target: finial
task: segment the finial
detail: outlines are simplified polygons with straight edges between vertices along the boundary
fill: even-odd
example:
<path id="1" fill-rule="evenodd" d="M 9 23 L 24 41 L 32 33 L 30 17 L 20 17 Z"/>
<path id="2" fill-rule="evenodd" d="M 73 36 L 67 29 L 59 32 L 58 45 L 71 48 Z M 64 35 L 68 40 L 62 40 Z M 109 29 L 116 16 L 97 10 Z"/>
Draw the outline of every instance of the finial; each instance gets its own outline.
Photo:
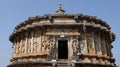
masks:
<path id="1" fill-rule="evenodd" d="M 66 10 L 62 9 L 62 4 L 59 4 L 58 8 L 56 10 L 56 14 L 64 14 L 66 12 L 64 11 Z"/>

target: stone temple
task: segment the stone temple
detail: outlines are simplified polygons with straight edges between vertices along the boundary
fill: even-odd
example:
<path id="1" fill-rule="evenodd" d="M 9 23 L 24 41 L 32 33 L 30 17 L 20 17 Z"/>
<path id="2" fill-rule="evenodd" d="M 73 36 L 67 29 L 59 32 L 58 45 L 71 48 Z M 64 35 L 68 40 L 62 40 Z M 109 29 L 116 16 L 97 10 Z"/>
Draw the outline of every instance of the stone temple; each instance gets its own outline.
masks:
<path id="1" fill-rule="evenodd" d="M 115 39 L 115 34 L 111 31 L 111 27 L 104 21 L 95 17 L 96 16 L 91 16 L 80 14 L 66 14 L 64 8 L 63 10 L 61 4 L 58 5 L 60 6 L 56 9 L 56 13 L 54 14 L 46 14 L 43 16 L 29 17 L 29 19 L 23 22 L 16 26 L 12 34 L 10 35 L 9 40 L 13 43 L 12 47 L 13 49 L 13 53 L 10 63 L 7 67 L 116 67 L 115 60 L 112 55 L 111 48 L 112 50 L 112 46 L 111 44 Z"/>

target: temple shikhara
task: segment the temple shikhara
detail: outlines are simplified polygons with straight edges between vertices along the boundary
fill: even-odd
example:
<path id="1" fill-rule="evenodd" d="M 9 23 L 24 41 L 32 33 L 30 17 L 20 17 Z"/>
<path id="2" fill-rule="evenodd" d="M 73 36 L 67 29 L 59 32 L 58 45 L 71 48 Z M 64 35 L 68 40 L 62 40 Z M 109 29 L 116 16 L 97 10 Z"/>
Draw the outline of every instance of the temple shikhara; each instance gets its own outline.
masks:
<path id="1" fill-rule="evenodd" d="M 12 59 L 11 57 L 10 64 L 6 67 L 116 67 L 115 60 L 113 57 L 111 50 L 113 48 L 112 43 L 115 39 L 115 34 L 111 31 L 111 27 L 104 21 L 94 16 L 90 16 L 81 14 L 66 14 L 64 8 L 63 10 L 61 4 L 59 4 L 59 6 L 54 14 L 46 14 L 43 16 L 29 17 L 28 19 L 16 26 L 13 32 L 10 36 L 9 39 L 13 44 L 12 43 L 13 52 Z"/>

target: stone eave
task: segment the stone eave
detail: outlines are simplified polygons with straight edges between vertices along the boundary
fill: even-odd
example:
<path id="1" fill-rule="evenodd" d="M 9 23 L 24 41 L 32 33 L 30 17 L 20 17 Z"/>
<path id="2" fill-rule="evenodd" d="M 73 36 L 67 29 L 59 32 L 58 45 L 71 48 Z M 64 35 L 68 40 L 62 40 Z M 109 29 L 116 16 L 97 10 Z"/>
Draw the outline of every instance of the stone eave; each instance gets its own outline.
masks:
<path id="1" fill-rule="evenodd" d="M 76 23 L 72 24 L 70 24 L 74 26 L 75 25 L 82 25 L 84 24 L 80 22 L 85 20 L 89 22 L 90 20 L 90 23 L 86 23 L 86 26 L 91 26 L 105 30 L 110 31 L 111 28 L 110 27 L 106 22 L 101 20 L 102 19 L 97 19 L 97 17 L 96 16 L 92 16 L 80 14 L 46 14 L 43 16 L 29 17 L 28 20 L 26 20 L 15 27 L 15 28 L 12 34 L 10 35 L 9 40 L 12 41 L 12 39 L 15 35 L 23 30 L 27 30 L 29 28 L 34 28 L 36 26 L 53 25 L 56 25 L 53 20 L 57 18 L 61 18 L 65 19 L 63 18 L 71 19 L 75 20 Z M 36 21 L 42 21 L 43 20 L 47 20 L 51 21 L 49 23 L 45 23 L 43 24 L 44 23 L 40 23 L 38 24 L 34 22 Z M 60 24 L 63 25 L 71 25 L 69 24 Z M 94 24 L 93 26 L 91 23 L 92 21 Z M 76 22 L 77 21 L 79 22 Z"/>
<path id="2" fill-rule="evenodd" d="M 21 23 L 15 27 L 16 30 L 20 28 L 21 27 L 25 26 L 25 25 L 33 23 L 33 21 L 47 20 L 50 20 L 56 18 L 74 18 L 75 20 L 79 19 L 77 20 L 85 20 L 92 21 L 98 24 L 100 24 L 109 28 L 110 30 L 110 27 L 106 22 L 101 20 L 102 19 L 98 19 L 94 16 L 90 16 L 81 14 L 46 14 L 43 16 L 29 17 L 28 20 L 25 21 Z"/>

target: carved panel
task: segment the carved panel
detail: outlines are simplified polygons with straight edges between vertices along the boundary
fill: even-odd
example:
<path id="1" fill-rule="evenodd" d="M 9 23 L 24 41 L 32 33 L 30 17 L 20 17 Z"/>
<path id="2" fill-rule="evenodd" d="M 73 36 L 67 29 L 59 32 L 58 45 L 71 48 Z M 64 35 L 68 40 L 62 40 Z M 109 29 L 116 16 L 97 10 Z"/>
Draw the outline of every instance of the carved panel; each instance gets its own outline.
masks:
<path id="1" fill-rule="evenodd" d="M 64 35 L 80 35 L 79 30 L 78 29 L 74 29 L 70 28 L 70 29 L 65 28 L 61 29 L 57 28 L 58 29 L 47 29 L 46 35 L 62 35 L 60 34 L 64 33 Z"/>
<path id="2" fill-rule="evenodd" d="M 28 40 L 27 45 L 27 53 L 30 53 L 31 51 L 31 39 L 33 38 L 29 37 L 28 38 L 27 42 Z"/>
<path id="3" fill-rule="evenodd" d="M 84 53 L 85 41 L 85 39 L 83 35 L 81 35 L 79 39 L 79 45 L 78 43 L 79 53 L 85 54 Z"/>
<path id="4" fill-rule="evenodd" d="M 49 40 L 49 54 L 53 56 L 55 56 L 55 53 L 56 49 L 55 51 L 56 47 L 55 43 L 55 39 L 52 35 Z"/>
<path id="5" fill-rule="evenodd" d="M 22 44 L 21 49 L 22 47 L 21 53 L 24 54 L 25 52 L 25 40 L 22 40 Z"/>
<path id="6" fill-rule="evenodd" d="M 33 45 L 33 53 L 38 53 L 39 51 L 39 46 L 38 42 L 34 42 Z"/>
<path id="7" fill-rule="evenodd" d="M 75 57 L 78 53 L 78 37 L 73 37 L 72 46 L 73 52 L 73 54 Z"/>
<path id="8" fill-rule="evenodd" d="M 88 53 L 92 53 L 94 51 L 94 47 L 92 41 L 93 43 L 93 37 L 91 36 L 87 36 L 87 43 Z"/>
<path id="9" fill-rule="evenodd" d="M 48 49 L 49 43 L 49 36 L 42 36 L 42 51 L 48 52 L 48 51 L 49 47 Z"/>

